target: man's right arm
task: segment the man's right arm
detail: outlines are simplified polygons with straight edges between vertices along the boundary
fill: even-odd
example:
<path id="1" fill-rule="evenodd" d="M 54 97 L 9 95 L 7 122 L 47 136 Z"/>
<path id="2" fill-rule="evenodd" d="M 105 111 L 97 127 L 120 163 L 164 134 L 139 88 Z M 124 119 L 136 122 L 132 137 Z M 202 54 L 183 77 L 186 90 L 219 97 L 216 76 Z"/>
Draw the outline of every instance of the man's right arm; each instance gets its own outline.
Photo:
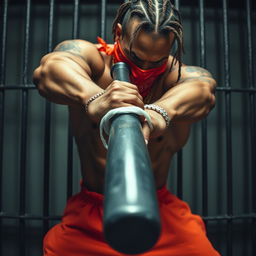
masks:
<path id="1" fill-rule="evenodd" d="M 102 59 L 94 45 L 88 42 L 77 40 L 71 40 L 69 41 L 65 41 L 57 46 L 52 53 L 50 53 L 43 57 L 39 67 L 34 71 L 33 80 L 37 87 L 40 94 L 49 100 L 58 104 L 73 105 L 84 104 L 92 96 L 104 90 L 93 82 L 92 78 L 95 78 L 103 73 L 104 69 L 104 63 Z M 93 55 L 95 60 L 91 60 Z"/>
<path id="2" fill-rule="evenodd" d="M 105 64 L 95 45 L 86 41 L 78 40 L 72 40 L 68 41 L 65 41 L 57 46 L 53 52 L 48 54 L 42 58 L 40 65 L 34 72 L 33 80 L 42 96 L 55 103 L 69 105 L 85 105 L 88 100 L 93 96 L 103 91 L 103 89 L 95 83 L 103 74 L 105 68 Z M 97 122 L 101 119 L 103 115 L 111 109 L 121 107 L 134 105 L 142 108 L 144 107 L 143 100 L 140 94 L 139 94 L 137 86 L 130 83 L 118 81 L 113 81 L 106 89 L 104 94 L 95 100 L 89 105 L 88 114 L 90 118 Z"/>

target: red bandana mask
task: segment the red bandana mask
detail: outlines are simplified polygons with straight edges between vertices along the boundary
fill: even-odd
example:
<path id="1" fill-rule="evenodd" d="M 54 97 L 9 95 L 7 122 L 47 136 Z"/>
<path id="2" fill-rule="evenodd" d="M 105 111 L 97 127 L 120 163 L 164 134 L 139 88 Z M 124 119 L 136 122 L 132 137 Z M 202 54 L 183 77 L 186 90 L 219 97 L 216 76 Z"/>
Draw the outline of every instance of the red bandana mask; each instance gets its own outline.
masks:
<path id="1" fill-rule="evenodd" d="M 139 91 L 142 96 L 142 97 L 146 97 L 149 93 L 155 80 L 159 77 L 158 76 L 164 72 L 166 68 L 167 61 L 162 65 L 156 68 L 149 69 L 145 70 L 140 68 L 134 64 L 131 60 L 126 57 L 120 45 L 119 40 L 115 43 L 114 47 L 109 47 L 103 39 L 98 37 L 98 41 L 102 46 L 97 50 L 105 52 L 108 55 L 112 55 L 114 59 L 114 63 L 120 62 L 124 62 L 128 64 L 129 65 L 131 69 L 131 73 L 130 77 L 131 83 L 132 83 L 138 86 Z"/>

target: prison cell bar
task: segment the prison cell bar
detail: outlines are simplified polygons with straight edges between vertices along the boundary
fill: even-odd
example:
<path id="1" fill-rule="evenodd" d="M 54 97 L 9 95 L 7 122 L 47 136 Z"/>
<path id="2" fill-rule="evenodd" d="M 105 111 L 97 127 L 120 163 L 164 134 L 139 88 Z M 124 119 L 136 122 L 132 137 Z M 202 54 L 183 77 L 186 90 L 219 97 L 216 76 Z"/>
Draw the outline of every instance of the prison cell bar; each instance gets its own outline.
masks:
<path id="1" fill-rule="evenodd" d="M 45 110 L 44 133 L 44 163 L 43 172 L 44 170 L 43 177 L 43 216 L 49 216 L 49 209 L 50 193 L 50 189 L 49 185 L 50 181 L 50 166 L 51 144 L 51 113 L 52 105 L 50 101 L 46 100 L 45 101 Z M 49 5 L 48 31 L 47 53 L 52 51 L 53 43 L 53 30 L 54 20 L 55 0 L 50 0 Z M 48 231 L 49 227 L 49 220 L 44 220 L 43 223 L 43 234 L 44 234 Z"/>
<path id="2" fill-rule="evenodd" d="M 256 154 L 256 123 L 255 118 L 256 114 L 255 109 L 255 93 L 251 92 L 249 95 L 249 100 L 250 122 L 250 130 L 251 152 L 251 174 L 251 178 L 252 184 L 251 182 L 252 199 L 256 198 L 256 185 L 255 187 L 256 174 L 255 170 L 256 170 L 255 158 Z M 255 87 L 254 83 L 255 79 L 254 74 L 253 50 L 252 27 L 252 23 L 251 4 L 251 0 L 246 0 L 246 17 L 247 33 L 248 61 L 248 72 L 247 70 L 248 84 L 250 89 L 254 89 Z M 252 218 L 252 226 L 251 239 L 256 242 L 256 230 L 255 232 L 256 224 L 256 218 Z M 252 204 L 251 206 L 252 212 L 256 212 L 256 201 L 252 200 Z M 252 245 L 252 254 L 256 256 L 256 243 L 254 242 Z"/>
<path id="3" fill-rule="evenodd" d="M 67 160 L 67 199 L 72 195 L 73 191 L 73 140 L 72 129 L 70 120 L 69 119 L 68 126 L 68 141 Z M 72 35 L 72 39 L 76 39 L 78 38 L 79 30 L 79 15 L 80 1 L 78 0 L 74 0 L 73 7 L 73 22 Z"/>
<path id="4" fill-rule="evenodd" d="M 226 72 L 225 81 L 225 87 L 218 87 L 217 91 L 225 92 L 226 95 L 228 95 L 232 92 L 244 93 L 248 93 L 250 97 L 250 106 L 251 120 L 250 118 L 251 144 L 252 151 L 251 157 L 252 163 L 251 167 L 252 173 L 252 178 L 256 174 L 253 172 L 255 164 L 254 160 L 255 150 L 255 94 L 256 90 L 251 77 L 251 84 L 249 88 L 244 88 L 240 89 L 230 88 L 226 82 L 227 78 L 227 74 Z M 254 224 L 256 219 L 255 212 L 256 211 L 255 202 L 253 202 L 252 209 L 254 213 L 237 216 L 230 215 L 220 216 L 212 216 L 204 217 L 205 220 L 225 220 L 229 221 L 239 219 L 252 219 Z M 47 220 L 52 219 L 50 220 L 60 219 L 60 216 L 32 216 L 28 214 L 20 214 L 19 216 L 9 215 L 1 212 L 1 220 L 4 218 L 23 220 L 40 219 Z M 2 82 L 0 88 L 2 98 L 6 89 L 9 90 L 22 90 L 24 97 L 24 92 L 27 93 L 31 89 L 36 89 L 33 85 L 24 84 L 11 86 L 5 86 L 4 82 Z M 5 48 L 6 37 L 6 33 L 3 33 L 2 42 L 2 52 L 1 65 L 1 70 L 4 70 L 5 66 L 4 62 L 6 49 Z M 7 23 L 7 12 L 8 2 L 9 1 L 5 0 L 4 4 L 3 13 L 4 11 L 3 20 L 3 31 L 7 32 L 6 31 Z M 251 58 L 251 64 L 253 59 L 251 51 L 253 50 L 249 46 L 249 58 Z M 253 182 L 252 184 L 253 198 L 255 198 L 255 187 Z M 4 105 L 2 105 L 1 110 L 1 118 L 3 118 L 4 112 Z M 248 33 L 251 34 L 249 26 L 251 26 L 247 19 Z M 249 72 L 253 72 L 253 66 L 249 64 Z M 248 7 L 249 0 L 247 0 L 247 12 L 250 11 Z M 0 135 L 3 135 L 3 128 L 2 126 Z M 2 76 L 1 81 L 3 81 L 4 71 L 1 76 Z M 230 102 L 230 98 L 226 97 L 228 102 Z M 26 113 L 26 111 L 22 111 L 22 113 Z M 251 37 L 247 39 L 252 40 Z M 224 8 L 222 12 L 225 12 Z M 26 28 L 30 27 L 26 25 Z M 26 62 L 24 59 L 24 65 Z M 252 183 L 253 181 L 256 179 L 252 179 Z M 225 70 L 227 70 L 226 67 L 225 65 Z M 224 35 L 226 33 L 224 30 Z M 229 143 L 227 143 L 228 148 Z M 225 20 L 225 17 L 222 18 Z M 26 57 L 26 54 L 23 55 Z M 229 75 L 228 78 L 229 81 Z"/>
<path id="5" fill-rule="evenodd" d="M 225 117 L 226 139 L 226 155 L 227 163 L 226 161 L 227 189 L 227 214 L 232 216 L 233 212 L 233 206 L 232 185 L 233 185 L 232 181 L 233 177 L 232 172 L 233 172 L 232 165 L 232 140 L 231 117 L 231 95 L 230 91 L 225 91 Z M 230 65 L 229 56 L 230 58 L 229 51 L 229 39 L 228 16 L 228 11 L 227 0 L 222 0 L 223 14 L 223 27 L 224 49 L 224 87 L 231 88 L 230 81 Z M 227 221 L 227 255 L 232 256 L 233 252 L 232 251 L 232 219 L 228 220 Z"/>
<path id="6" fill-rule="evenodd" d="M 177 193 L 178 197 L 182 199 L 183 197 L 183 152 L 181 148 L 177 154 Z M 174 3 L 176 9 L 179 10 L 180 8 L 180 2 L 179 0 L 175 0 Z"/>
<path id="7" fill-rule="evenodd" d="M 28 90 L 24 89 L 22 90 L 21 113 L 21 136 L 20 159 L 20 187 L 19 214 L 24 216 L 26 213 L 26 186 L 27 152 L 27 144 L 28 106 Z M 22 84 L 26 87 L 28 83 L 28 56 L 29 52 L 30 30 L 31 6 L 31 0 L 27 0 L 26 5 L 26 12 L 25 31 L 25 35 L 23 53 L 23 67 L 22 80 Z M 19 248 L 21 256 L 25 255 L 26 251 L 26 239 L 25 241 L 26 224 L 24 220 L 20 218 L 19 227 Z"/>
<path id="8" fill-rule="evenodd" d="M 100 30 L 101 38 L 103 38 L 106 42 L 106 3 L 107 5 L 106 0 L 101 0 L 101 26 Z"/>
<path id="9" fill-rule="evenodd" d="M 5 72 L 6 56 L 6 52 L 7 30 L 7 26 L 8 4 L 8 0 L 5 0 L 3 6 L 2 34 L 1 57 L 0 78 L 0 88 L 4 87 L 5 81 Z M 0 187 L 3 183 L 3 150 L 4 138 L 4 114 L 5 94 L 4 90 L 1 90 L 0 93 Z M 3 239 L 2 228 L 3 222 L 1 218 L 0 220 L 0 255 L 2 255 L 2 243 Z M 2 189 L 0 189 L 0 212 L 3 212 L 3 201 L 2 203 L 3 198 Z"/>
<path id="10" fill-rule="evenodd" d="M 208 168 L 207 164 L 208 160 L 207 157 L 208 151 L 207 144 L 208 146 L 207 137 L 207 118 L 206 118 L 201 121 L 201 135 L 202 143 L 201 141 L 202 147 L 201 149 L 202 153 L 202 210 L 203 216 L 208 216 Z M 204 68 L 206 68 L 206 52 L 205 47 L 206 49 L 205 36 L 205 25 L 204 0 L 199 0 L 199 20 L 200 42 L 200 66 Z M 207 226 L 207 221 L 206 224 Z"/>

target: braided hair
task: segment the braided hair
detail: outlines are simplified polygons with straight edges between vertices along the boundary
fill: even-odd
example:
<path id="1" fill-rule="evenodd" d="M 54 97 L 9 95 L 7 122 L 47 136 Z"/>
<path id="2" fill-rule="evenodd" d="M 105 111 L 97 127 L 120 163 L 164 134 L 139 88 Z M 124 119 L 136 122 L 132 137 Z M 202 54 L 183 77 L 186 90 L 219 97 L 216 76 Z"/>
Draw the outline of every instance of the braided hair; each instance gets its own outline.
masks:
<path id="1" fill-rule="evenodd" d="M 122 24 L 122 37 L 125 34 L 128 22 L 134 17 L 138 18 L 141 22 L 136 28 L 131 37 L 130 48 L 132 47 L 132 43 L 140 31 L 143 30 L 150 32 L 154 32 L 165 35 L 171 32 L 175 35 L 174 40 L 177 41 L 177 47 L 173 55 L 173 59 L 170 70 L 172 69 L 175 59 L 175 65 L 178 61 L 179 66 L 178 77 L 177 81 L 179 81 L 181 74 L 181 63 L 182 53 L 184 52 L 183 39 L 183 29 L 181 21 L 180 13 L 174 6 L 170 0 L 129 0 L 122 4 L 119 8 L 116 16 L 113 22 L 112 29 L 113 36 L 115 37 L 116 28 L 118 23 Z"/>

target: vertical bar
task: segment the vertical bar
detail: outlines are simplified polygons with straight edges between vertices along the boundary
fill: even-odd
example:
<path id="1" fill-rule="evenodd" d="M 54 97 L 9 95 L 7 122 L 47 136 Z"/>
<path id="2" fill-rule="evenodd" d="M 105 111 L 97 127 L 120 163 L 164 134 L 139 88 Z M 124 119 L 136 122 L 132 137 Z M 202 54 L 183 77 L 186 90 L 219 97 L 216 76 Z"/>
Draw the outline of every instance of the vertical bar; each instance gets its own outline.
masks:
<path id="1" fill-rule="evenodd" d="M 208 151 L 207 144 L 207 120 L 206 118 L 201 122 L 201 126 L 202 134 L 201 132 L 202 144 L 202 200 L 203 216 L 207 216 L 208 214 L 208 189 L 207 191 L 208 185 L 208 176 L 207 155 Z M 199 14 L 200 20 L 199 24 L 200 34 L 200 66 L 201 66 L 205 68 L 206 67 L 205 40 L 205 23 L 204 4 L 204 0 L 199 0 Z"/>
<path id="2" fill-rule="evenodd" d="M 250 144 L 251 150 L 251 166 L 252 196 L 251 195 L 252 201 L 252 212 L 256 213 L 256 203 L 254 199 L 256 198 L 256 191 L 255 184 L 256 176 L 255 172 L 256 166 L 255 162 L 256 148 L 256 135 L 255 131 L 256 127 L 255 123 L 255 93 L 249 93 L 249 101 L 250 123 L 250 136 L 251 146 Z M 247 31 L 248 63 L 248 69 L 247 73 L 248 81 L 249 88 L 254 89 L 254 72 L 253 53 L 253 49 L 252 28 L 251 5 L 251 0 L 246 0 L 246 15 Z M 256 224 L 256 219 L 253 217 L 252 222 L 251 233 L 252 255 L 256 255 L 256 245 L 254 241 L 256 241 L 256 234 L 255 230 Z"/>
<path id="3" fill-rule="evenodd" d="M 72 129 L 70 120 L 69 119 L 68 136 L 68 158 L 67 169 L 68 167 L 67 174 L 67 198 L 68 198 L 72 195 L 73 191 L 73 140 Z M 79 26 L 79 0 L 74 0 L 74 6 L 73 21 L 73 25 L 72 38 L 74 39 L 78 38 Z"/>
<path id="4" fill-rule="evenodd" d="M 178 0 L 173 1 L 175 2 L 175 8 L 179 10 L 180 8 L 180 1 Z"/>
<path id="5" fill-rule="evenodd" d="M 226 131 L 226 143 L 227 167 L 226 165 L 227 171 L 227 214 L 232 216 L 233 212 L 232 191 L 233 190 L 232 185 L 232 176 L 233 178 L 232 171 L 232 141 L 231 118 L 231 95 L 230 91 L 225 91 L 225 117 L 226 123 L 225 121 Z M 227 0 L 223 0 L 223 16 L 224 50 L 224 59 L 225 87 L 230 88 L 230 72 L 229 51 L 229 41 L 228 18 L 228 11 Z M 232 248 L 232 221 L 230 218 L 227 222 L 227 255 L 232 256 L 233 253 Z"/>
<path id="6" fill-rule="evenodd" d="M 20 160 L 20 201 L 19 212 L 20 216 L 24 216 L 26 209 L 26 179 L 27 157 L 27 130 L 28 108 L 28 91 L 24 88 L 22 91 L 22 96 L 21 119 L 22 117 L 21 124 L 21 137 Z M 30 20 L 31 0 L 27 0 L 26 7 L 26 14 L 25 33 L 24 48 L 23 67 L 23 71 L 22 82 L 25 87 L 28 85 L 28 66 L 29 46 L 30 34 L 29 36 L 30 30 Z M 25 256 L 26 250 L 25 237 L 25 233 L 26 227 L 24 219 L 20 219 L 19 233 L 20 239 L 19 249 L 20 251 L 19 256 Z"/>
<path id="7" fill-rule="evenodd" d="M 1 58 L 0 79 L 0 87 L 3 87 L 5 84 L 5 78 L 6 56 L 6 52 L 7 30 L 7 26 L 8 4 L 8 0 L 3 1 L 3 7 L 2 32 L 1 53 Z M 4 135 L 4 109 L 5 97 L 4 90 L 1 90 L 0 93 L 0 212 L 4 211 L 3 210 L 3 201 L 2 203 L 3 195 L 2 187 L 3 181 L 3 149 L 4 139 L 3 141 Z M 3 240 L 2 229 L 3 222 L 1 218 L 0 221 L 0 255 L 2 255 Z"/>
<path id="8" fill-rule="evenodd" d="M 183 153 L 182 148 L 177 154 L 177 196 L 182 199 L 183 197 Z M 178 11 L 180 8 L 180 1 L 178 0 L 176 0 L 174 1 L 175 7 Z"/>
<path id="9" fill-rule="evenodd" d="M 104 39 L 106 39 L 106 0 L 101 0 L 101 37 Z"/>
<path id="10" fill-rule="evenodd" d="M 72 30 L 73 37 L 72 35 L 73 39 L 77 39 L 78 38 L 79 26 L 79 5 L 80 0 L 74 0 L 74 7 L 73 11 L 74 9 L 73 22 L 73 32 Z"/>
<path id="11" fill-rule="evenodd" d="M 183 197 L 183 153 L 182 148 L 177 154 L 177 195 L 181 200 Z"/>
<path id="12" fill-rule="evenodd" d="M 45 100 L 45 113 L 44 142 L 44 185 L 43 206 L 43 216 L 49 216 L 49 190 L 50 174 L 49 176 L 50 170 L 50 149 L 51 151 L 50 143 L 50 139 L 51 135 L 50 131 L 51 125 L 51 104 L 52 103 L 47 100 Z M 53 38 L 53 26 L 54 18 L 55 0 L 50 0 L 49 5 L 49 10 L 48 31 L 48 52 L 52 52 Z M 49 228 L 49 220 L 44 220 L 43 223 L 43 233 L 45 234 Z"/>

